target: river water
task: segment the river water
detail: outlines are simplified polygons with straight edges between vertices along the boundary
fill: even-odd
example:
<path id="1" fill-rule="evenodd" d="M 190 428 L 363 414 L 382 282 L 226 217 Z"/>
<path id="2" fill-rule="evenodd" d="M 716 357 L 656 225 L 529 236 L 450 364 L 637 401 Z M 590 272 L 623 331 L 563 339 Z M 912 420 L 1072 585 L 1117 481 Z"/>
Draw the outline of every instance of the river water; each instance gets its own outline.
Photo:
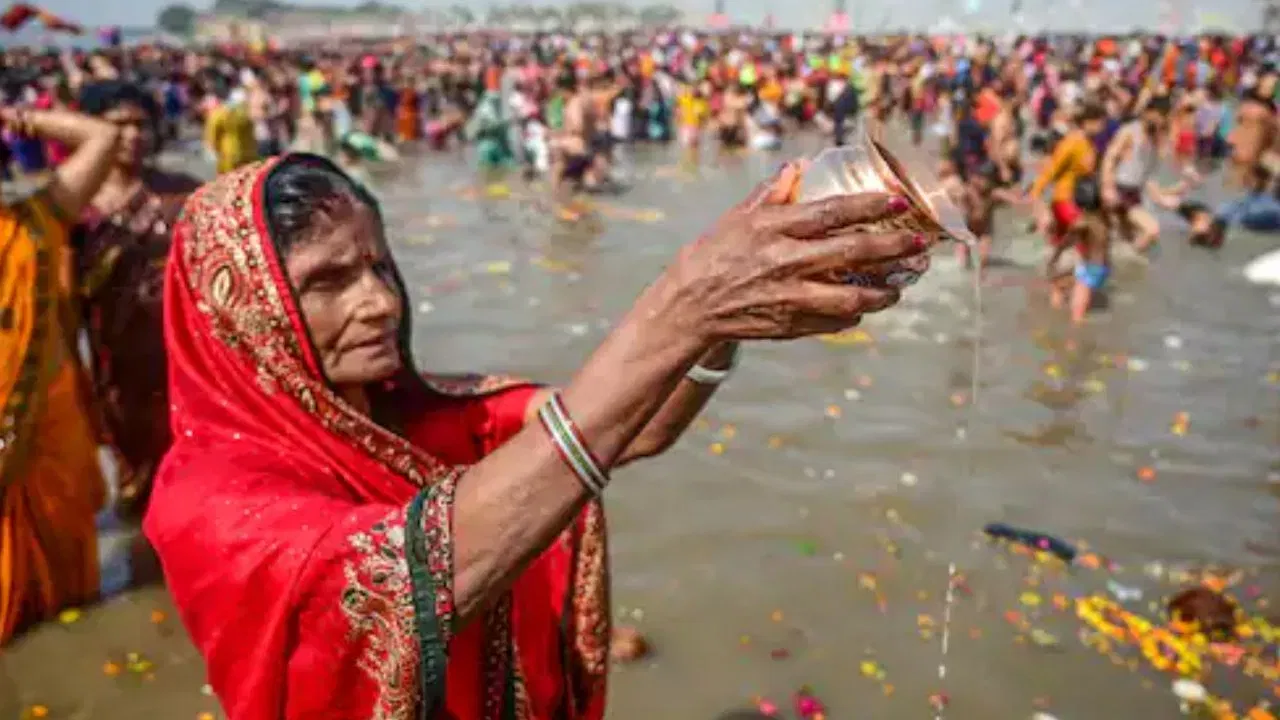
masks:
<path id="1" fill-rule="evenodd" d="M 1177 587 L 1167 570 L 1244 569 L 1236 591 L 1250 612 L 1277 619 L 1267 602 L 1280 591 L 1280 294 L 1244 283 L 1239 268 L 1275 241 L 1237 234 L 1218 255 L 1189 248 L 1181 221 L 1166 214 L 1164 252 L 1151 264 L 1119 261 L 1108 307 L 1082 328 L 1070 329 L 1033 284 L 1042 245 L 1009 213 L 997 233 L 999 264 L 988 275 L 981 348 L 982 384 L 976 410 L 969 395 L 974 320 L 968 276 L 946 255 L 896 309 L 867 319 L 860 331 L 829 339 L 747 346 L 738 372 L 683 441 L 667 455 L 620 472 L 609 492 L 617 617 L 644 630 L 657 650 L 650 660 L 614 671 L 610 717 L 709 720 L 727 709 L 771 700 L 790 718 L 790 694 L 807 685 L 827 705 L 827 718 L 932 718 L 939 698 L 955 720 L 1000 720 L 1047 712 L 1062 720 L 1177 717 L 1169 680 L 1124 651 L 1110 658 L 1082 644 L 1070 598 L 1089 593 L 1144 594 L 1127 607 L 1154 618 L 1150 605 Z M 485 185 L 461 154 L 415 158 L 377 178 L 398 260 L 411 288 L 419 361 L 435 371 L 501 371 L 564 382 L 667 259 L 765 176 L 782 156 L 709 157 L 697 171 L 682 167 L 674 150 L 641 148 L 632 157 L 633 187 L 573 226 L 550 219 L 540 195 L 514 176 Z M 222 717 L 162 588 L 148 588 L 30 632 L 0 656 L 0 719 L 31 716 L 35 705 L 57 718 Z M 994 520 L 1050 532 L 1104 556 L 1103 568 L 1063 570 L 980 540 L 979 530 Z M 1225 673 L 1208 684 L 1245 708 L 1280 691 L 1262 680 Z M 958 568 L 947 655 L 939 651 L 949 562 Z M 816 139 L 800 138 L 787 155 L 817 150 Z"/>

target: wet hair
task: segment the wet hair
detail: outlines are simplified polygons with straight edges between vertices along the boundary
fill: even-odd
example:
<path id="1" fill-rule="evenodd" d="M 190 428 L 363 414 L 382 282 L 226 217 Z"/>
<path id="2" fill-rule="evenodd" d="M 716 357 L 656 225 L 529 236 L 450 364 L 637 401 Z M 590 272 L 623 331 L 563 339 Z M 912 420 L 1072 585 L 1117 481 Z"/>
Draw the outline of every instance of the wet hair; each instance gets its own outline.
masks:
<path id="1" fill-rule="evenodd" d="M 1275 104 L 1272 99 L 1264 94 L 1256 88 L 1247 93 L 1244 98 L 1247 101 L 1256 103 L 1264 106 L 1270 111 L 1275 111 Z"/>
<path id="2" fill-rule="evenodd" d="M 279 256 L 285 259 L 291 250 L 311 238 L 320 221 L 330 219 L 336 210 L 344 206 L 365 205 L 378 214 L 378 204 L 369 192 L 330 161 L 319 156 L 302 153 L 287 155 L 270 172 L 264 185 L 264 200 L 268 232 Z"/>
<path id="3" fill-rule="evenodd" d="M 1101 105 L 1094 102 L 1087 102 L 1081 108 L 1077 117 L 1078 122 L 1082 123 L 1098 120 L 1104 120 L 1107 115 L 1105 108 Z"/>
<path id="4" fill-rule="evenodd" d="M 1183 201 L 1176 209 L 1176 213 L 1187 222 L 1192 222 L 1195 216 L 1202 213 L 1209 212 L 1208 208 L 1205 204 L 1194 201 Z"/>
<path id="5" fill-rule="evenodd" d="M 158 115 L 154 97 L 136 84 L 117 80 L 109 80 L 92 83 L 83 87 L 79 95 L 78 104 L 80 110 L 90 115 L 101 116 L 121 106 L 133 105 L 142 109 L 149 117 L 154 118 Z"/>
<path id="6" fill-rule="evenodd" d="M 266 222 L 270 240 L 282 264 L 292 250 L 314 238 L 320 222 L 330 218 L 339 208 L 361 204 L 373 211 L 379 234 L 383 231 L 379 204 L 370 192 L 325 157 L 304 153 L 294 153 L 285 156 L 271 169 L 263 187 Z M 400 325 L 397 333 L 404 368 L 412 368 L 411 343 L 412 314 L 404 311 L 403 304 L 408 296 L 403 280 L 393 261 L 378 272 L 382 278 L 398 296 L 402 305 Z M 393 427 L 398 423 L 394 403 L 384 403 L 382 398 L 374 397 L 374 416 L 386 421 Z M 420 390 L 420 380 L 410 371 L 404 378 Z"/>

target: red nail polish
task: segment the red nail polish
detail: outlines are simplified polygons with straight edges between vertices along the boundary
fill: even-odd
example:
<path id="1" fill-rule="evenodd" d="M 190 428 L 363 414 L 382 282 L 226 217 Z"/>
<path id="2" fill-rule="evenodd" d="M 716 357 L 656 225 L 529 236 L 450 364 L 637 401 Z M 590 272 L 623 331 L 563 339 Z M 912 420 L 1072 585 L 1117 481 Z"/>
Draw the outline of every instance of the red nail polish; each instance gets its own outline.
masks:
<path id="1" fill-rule="evenodd" d="M 903 212 L 910 208 L 910 203 L 905 197 L 899 196 L 893 196 L 888 202 L 888 208 L 891 212 L 898 213 Z"/>
<path id="2" fill-rule="evenodd" d="M 922 251 L 927 249 L 929 245 L 928 238 L 922 234 L 918 234 L 914 236 L 913 241 L 918 250 Z"/>

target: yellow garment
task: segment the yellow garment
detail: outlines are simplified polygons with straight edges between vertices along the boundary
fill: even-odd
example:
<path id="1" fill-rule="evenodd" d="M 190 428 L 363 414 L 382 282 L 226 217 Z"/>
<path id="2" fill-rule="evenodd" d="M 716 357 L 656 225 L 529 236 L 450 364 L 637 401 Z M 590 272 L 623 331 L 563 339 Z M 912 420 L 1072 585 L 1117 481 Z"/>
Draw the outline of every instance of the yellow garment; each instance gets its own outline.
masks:
<path id="1" fill-rule="evenodd" d="M 68 232 L 41 194 L 0 203 L 0 543 L 0 646 L 22 627 L 54 616 L 60 610 L 96 599 L 99 585 L 95 517 L 106 492 L 97 462 L 96 442 L 81 390 L 82 380 L 62 317 L 69 317 L 69 287 L 61 271 L 68 258 Z"/>
<path id="2" fill-rule="evenodd" d="M 257 146 L 252 121 L 243 107 L 239 105 L 220 105 L 212 110 L 206 118 L 204 139 L 206 146 L 212 150 L 217 159 L 217 170 L 219 174 L 228 172 L 258 159 Z"/>
<path id="3" fill-rule="evenodd" d="M 781 102 L 784 93 L 781 84 L 775 80 L 771 79 L 764 82 L 758 92 L 761 101 L 775 104 Z"/>
<path id="4" fill-rule="evenodd" d="M 1075 185 L 1079 179 L 1093 173 L 1096 165 L 1096 151 L 1092 142 L 1082 131 L 1076 129 L 1059 141 L 1046 165 L 1032 187 L 1031 194 L 1033 198 L 1040 198 L 1049 184 L 1054 183 L 1052 198 L 1054 202 L 1074 202 Z"/>
<path id="5" fill-rule="evenodd" d="M 705 124 L 710 115 L 709 103 L 704 99 L 688 91 L 680 94 L 677 100 L 678 121 L 681 126 L 688 127 L 700 127 Z"/>

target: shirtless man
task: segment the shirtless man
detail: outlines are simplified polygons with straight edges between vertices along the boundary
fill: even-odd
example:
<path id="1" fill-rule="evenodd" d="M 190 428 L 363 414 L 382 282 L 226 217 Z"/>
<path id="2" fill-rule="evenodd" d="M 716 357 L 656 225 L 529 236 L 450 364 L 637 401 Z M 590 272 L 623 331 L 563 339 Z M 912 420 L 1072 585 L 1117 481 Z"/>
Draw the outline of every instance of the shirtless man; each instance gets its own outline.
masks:
<path id="1" fill-rule="evenodd" d="M 730 85 L 724 92 L 723 101 L 716 120 L 717 132 L 723 149 L 739 148 L 745 146 L 748 139 L 747 128 L 748 110 L 750 99 L 745 90 L 735 85 Z"/>
<path id="2" fill-rule="evenodd" d="M 596 187 L 603 181 L 610 178 L 612 173 L 615 139 L 610 132 L 609 120 L 613 113 L 613 105 L 623 87 L 614 71 L 610 70 L 594 79 L 589 92 L 589 104 L 593 125 L 592 133 L 588 137 L 592 165 L 590 175 L 593 180 L 589 187 Z"/>
<path id="3" fill-rule="evenodd" d="M 991 252 L 995 208 L 1001 204 L 1021 205 L 1026 202 L 1025 196 L 1015 187 L 1006 184 L 1001 174 L 1001 169 L 993 162 L 988 161 L 969 173 L 966 179 L 961 179 L 950 161 L 944 161 L 940 175 L 944 188 L 964 213 L 967 227 L 978 239 L 978 270 L 982 271 L 987 266 Z M 973 268 L 973 261 L 969 246 L 957 242 L 957 253 L 960 263 L 966 268 Z"/>
<path id="4" fill-rule="evenodd" d="M 987 139 L 988 155 L 1000 170 L 1002 176 L 1014 175 L 1014 168 L 1020 164 L 1021 150 L 1018 140 L 1018 129 L 1014 106 L 1015 96 L 1012 90 L 1005 90 L 1000 95 L 1000 112 L 992 119 Z"/>
<path id="5" fill-rule="evenodd" d="M 553 159 L 551 174 L 553 189 L 559 191 L 565 183 L 591 185 L 599 180 L 593 173 L 590 144 L 595 132 L 595 120 L 589 97 L 579 89 L 578 80 L 572 73 L 566 73 L 560 77 L 558 84 L 565 97 L 563 125 L 551 138 Z"/>
<path id="6" fill-rule="evenodd" d="M 1121 127 L 1108 145 L 1102 160 L 1100 176 L 1103 202 L 1112 221 L 1124 236 L 1130 239 L 1139 252 L 1147 250 L 1158 238 L 1160 226 L 1154 215 L 1142 206 L 1143 194 L 1152 189 L 1151 177 L 1157 166 L 1159 154 L 1168 126 L 1170 105 L 1166 98 L 1155 98 L 1143 109 L 1140 118 Z"/>
<path id="7" fill-rule="evenodd" d="M 282 148 L 275 135 L 276 104 L 266 80 L 249 71 L 244 71 L 243 80 L 247 93 L 247 109 L 254 128 L 254 137 L 257 142 L 259 157 L 269 157 L 279 153 Z"/>
<path id="8" fill-rule="evenodd" d="M 1240 103 L 1233 128 L 1227 141 L 1231 148 L 1231 178 L 1238 185 L 1246 184 L 1252 168 L 1259 164 L 1266 152 L 1271 149 L 1277 138 L 1277 123 L 1274 103 L 1258 90 L 1245 96 Z"/>

